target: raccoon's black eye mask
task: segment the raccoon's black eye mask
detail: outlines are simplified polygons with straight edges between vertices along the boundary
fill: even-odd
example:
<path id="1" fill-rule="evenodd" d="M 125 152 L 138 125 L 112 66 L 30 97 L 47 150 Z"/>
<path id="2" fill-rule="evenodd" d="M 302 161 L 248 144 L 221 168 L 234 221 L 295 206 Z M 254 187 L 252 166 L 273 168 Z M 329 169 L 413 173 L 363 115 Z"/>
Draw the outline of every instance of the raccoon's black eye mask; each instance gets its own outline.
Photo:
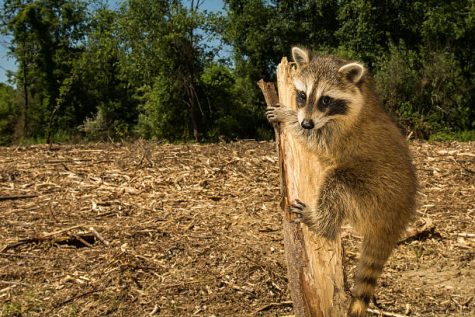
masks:
<path id="1" fill-rule="evenodd" d="M 298 93 L 297 91 L 297 96 L 296 98 L 297 104 L 299 107 L 303 107 L 305 105 L 306 99 L 307 97 L 305 92 L 301 91 L 299 91 Z"/>
<path id="2" fill-rule="evenodd" d="M 328 96 L 321 96 L 317 104 L 317 107 L 319 111 L 323 112 L 327 112 L 327 115 L 331 116 L 332 115 L 339 115 L 337 114 L 343 115 L 347 113 L 348 111 L 348 101 L 344 99 L 334 99 Z"/>

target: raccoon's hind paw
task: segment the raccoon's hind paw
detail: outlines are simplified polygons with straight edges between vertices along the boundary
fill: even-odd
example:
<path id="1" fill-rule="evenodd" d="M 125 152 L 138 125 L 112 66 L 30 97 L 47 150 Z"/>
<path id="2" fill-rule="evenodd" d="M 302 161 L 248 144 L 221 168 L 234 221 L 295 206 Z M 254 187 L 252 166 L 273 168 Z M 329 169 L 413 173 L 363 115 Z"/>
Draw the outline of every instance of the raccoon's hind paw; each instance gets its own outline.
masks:
<path id="1" fill-rule="evenodd" d="M 330 213 L 325 213 L 321 211 L 316 212 L 316 211 L 306 205 L 305 203 L 298 199 L 296 199 L 288 206 L 288 211 L 296 216 L 294 220 L 290 221 L 293 223 L 302 223 L 306 225 L 317 235 L 331 240 L 335 239 L 339 231 L 339 228 L 341 224 L 341 217 L 335 217 L 335 215 Z"/>
<path id="2" fill-rule="evenodd" d="M 311 212 L 308 207 L 305 203 L 298 199 L 295 199 L 290 205 L 288 209 L 288 211 L 296 216 L 296 218 L 291 222 L 298 223 L 303 223 L 307 225 L 307 226 L 311 226 L 313 222 L 311 220 L 311 215 L 310 217 Z"/>
<path id="3" fill-rule="evenodd" d="M 307 206 L 305 203 L 298 199 L 295 199 L 290 205 L 289 207 L 289 211 L 292 212 L 299 214 L 302 214 L 304 209 L 308 207 Z"/>

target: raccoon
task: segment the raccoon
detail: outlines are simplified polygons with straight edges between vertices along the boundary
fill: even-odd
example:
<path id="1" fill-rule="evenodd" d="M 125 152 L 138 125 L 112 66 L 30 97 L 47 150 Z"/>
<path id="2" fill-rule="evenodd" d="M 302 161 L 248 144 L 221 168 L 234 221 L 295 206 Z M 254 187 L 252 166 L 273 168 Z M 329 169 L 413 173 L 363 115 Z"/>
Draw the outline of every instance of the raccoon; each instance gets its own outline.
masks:
<path id="1" fill-rule="evenodd" d="M 366 311 L 385 263 L 396 245 L 399 238 L 415 214 L 417 183 L 416 174 L 406 141 L 396 125 L 380 105 L 369 72 L 361 63 L 348 61 L 332 56 L 315 56 L 308 50 L 293 46 L 291 54 L 297 67 L 293 80 L 296 98 L 297 111 L 280 104 L 267 108 L 267 119 L 273 123 L 279 123 L 310 151 L 314 151 L 324 172 L 323 181 L 316 193 L 317 206 L 310 206 L 298 199 L 291 203 L 289 211 L 296 214 L 298 220 L 306 225 L 317 234 L 328 239 L 335 239 L 344 220 L 348 220 L 354 229 L 363 236 L 360 257 L 355 275 L 355 283 L 348 315 L 354 317 L 366 316 Z"/>

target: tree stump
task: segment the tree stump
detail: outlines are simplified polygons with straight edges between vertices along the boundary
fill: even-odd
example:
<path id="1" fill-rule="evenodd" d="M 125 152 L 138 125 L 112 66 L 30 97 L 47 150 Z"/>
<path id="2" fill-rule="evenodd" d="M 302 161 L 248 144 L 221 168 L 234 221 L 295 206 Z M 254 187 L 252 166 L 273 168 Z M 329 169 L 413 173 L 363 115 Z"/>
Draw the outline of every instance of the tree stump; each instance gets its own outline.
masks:
<path id="1" fill-rule="evenodd" d="M 344 278 L 343 251 L 340 236 L 331 241 L 319 237 L 310 231 L 305 225 L 291 222 L 295 217 L 288 212 L 288 205 L 297 198 L 310 205 L 316 205 L 317 193 L 323 178 L 323 172 L 320 166 L 315 153 L 310 152 L 294 139 L 291 134 L 278 126 L 275 126 L 277 149 L 278 147 L 282 198 L 281 205 L 283 212 L 283 232 L 288 271 L 289 285 L 295 316 L 322 316 L 327 317 L 334 316 L 339 317 L 345 315 L 345 308 L 346 296 L 344 288 Z M 296 98 L 292 80 L 293 68 L 285 56 L 278 66 L 277 73 L 278 97 L 273 84 L 261 80 L 258 84 L 262 91 L 268 105 L 275 104 L 278 100 L 280 104 L 296 109 Z"/>

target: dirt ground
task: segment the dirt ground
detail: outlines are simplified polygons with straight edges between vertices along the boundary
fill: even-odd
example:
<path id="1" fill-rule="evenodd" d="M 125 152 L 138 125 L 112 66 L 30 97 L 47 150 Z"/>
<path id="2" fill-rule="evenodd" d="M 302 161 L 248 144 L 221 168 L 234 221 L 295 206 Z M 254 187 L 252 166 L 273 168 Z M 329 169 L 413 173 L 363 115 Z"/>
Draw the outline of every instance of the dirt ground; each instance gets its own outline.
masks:
<path id="1" fill-rule="evenodd" d="M 0 148 L 0 316 L 276 316 L 293 315 L 288 291 L 281 228 L 277 159 L 274 142 L 241 141 L 240 142 L 202 145 L 175 145 L 141 142 L 121 144 L 63 145 L 51 148 L 40 146 Z M 416 143 L 411 144 L 421 184 L 419 211 L 422 224 L 433 224 L 430 230 L 401 244 L 391 258 L 379 283 L 377 298 L 384 311 L 411 316 L 475 316 L 475 143 Z M 350 283 L 360 241 L 352 233 L 344 232 L 348 277 Z"/>

